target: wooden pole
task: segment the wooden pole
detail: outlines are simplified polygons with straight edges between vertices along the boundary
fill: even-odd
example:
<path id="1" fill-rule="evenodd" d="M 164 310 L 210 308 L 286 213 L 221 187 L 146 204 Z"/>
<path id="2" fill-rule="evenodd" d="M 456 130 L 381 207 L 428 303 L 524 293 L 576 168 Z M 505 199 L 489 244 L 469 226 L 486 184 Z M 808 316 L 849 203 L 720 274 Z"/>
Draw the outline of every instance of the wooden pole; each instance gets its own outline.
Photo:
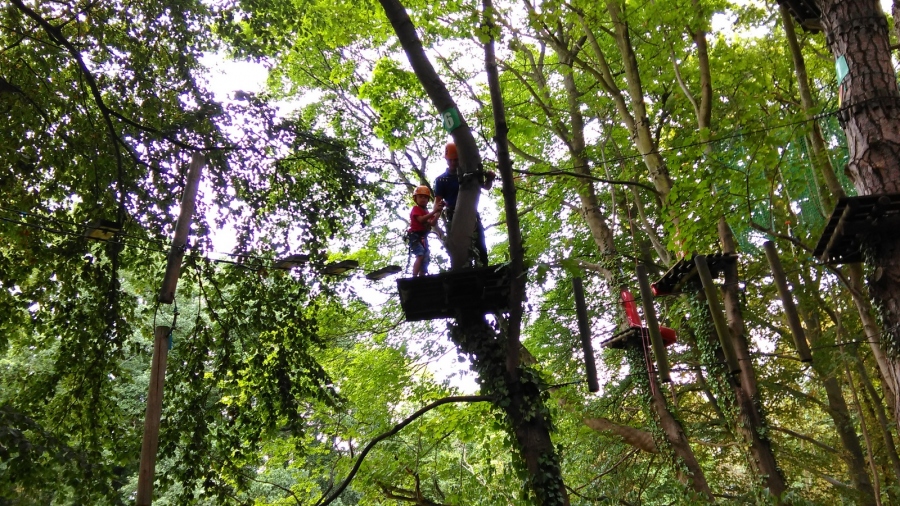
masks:
<path id="1" fill-rule="evenodd" d="M 152 498 L 155 469 L 155 459 L 158 446 L 158 441 L 168 347 L 168 338 L 171 328 L 166 326 L 157 326 L 154 330 L 154 344 L 146 411 L 144 433 L 142 443 L 136 504 L 140 506 L 151 506 Z"/>
<path id="2" fill-rule="evenodd" d="M 646 267 L 643 265 L 637 265 L 636 269 L 641 295 L 645 321 L 650 335 L 652 348 L 656 359 L 659 378 L 660 382 L 665 383 L 671 382 L 670 371 L 665 346 L 662 340 L 654 305 L 653 304 L 653 295 L 649 281 Z"/>
<path id="3" fill-rule="evenodd" d="M 599 385 L 591 339 L 591 332 L 587 312 L 582 279 L 576 276 L 572 281 L 582 347 L 583 348 L 588 386 L 590 392 L 599 392 Z"/>
<path id="4" fill-rule="evenodd" d="M 195 203 L 202 167 L 206 163 L 202 154 L 193 154 L 183 193 L 180 214 L 177 222 L 174 236 L 169 254 L 163 281 L 158 298 L 159 302 L 167 304 L 173 303 L 182 262 L 187 242 L 191 220 L 195 207 Z"/>
<path id="5" fill-rule="evenodd" d="M 153 484 L 155 476 L 155 464 L 158 442 L 169 335 L 171 328 L 159 326 L 154 329 L 154 342 L 150 381 L 138 479 L 137 506 L 151 506 L 153 497 Z M 205 163 L 203 155 L 195 153 L 192 158 L 185 184 L 181 207 L 162 285 L 158 298 L 159 303 L 171 304 L 174 302 L 176 288 L 190 228 L 202 168 Z"/>
<path id="6" fill-rule="evenodd" d="M 777 253 L 775 245 L 772 241 L 766 241 L 764 244 L 765 251 L 779 295 L 782 301 L 784 311 L 795 342 L 795 347 L 802 362 L 812 362 L 813 358 L 805 336 L 805 332 L 802 326 L 799 315 L 790 291 L 783 268 Z"/>
<path id="7" fill-rule="evenodd" d="M 703 287 L 707 302 L 713 321 L 730 373 L 735 374 L 740 373 L 741 369 L 732 343 L 729 329 L 720 304 L 719 303 L 717 291 L 704 255 L 696 255 L 694 261 Z"/>

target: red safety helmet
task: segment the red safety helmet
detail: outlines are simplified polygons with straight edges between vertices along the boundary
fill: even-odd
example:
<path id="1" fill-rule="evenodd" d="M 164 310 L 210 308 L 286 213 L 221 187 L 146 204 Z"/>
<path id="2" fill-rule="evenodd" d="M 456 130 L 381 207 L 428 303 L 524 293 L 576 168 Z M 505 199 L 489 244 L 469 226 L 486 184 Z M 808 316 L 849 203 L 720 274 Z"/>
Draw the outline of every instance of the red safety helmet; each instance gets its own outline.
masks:
<path id="1" fill-rule="evenodd" d="M 446 145 L 445 150 L 445 159 L 458 159 L 458 154 L 456 144 L 451 142 Z"/>

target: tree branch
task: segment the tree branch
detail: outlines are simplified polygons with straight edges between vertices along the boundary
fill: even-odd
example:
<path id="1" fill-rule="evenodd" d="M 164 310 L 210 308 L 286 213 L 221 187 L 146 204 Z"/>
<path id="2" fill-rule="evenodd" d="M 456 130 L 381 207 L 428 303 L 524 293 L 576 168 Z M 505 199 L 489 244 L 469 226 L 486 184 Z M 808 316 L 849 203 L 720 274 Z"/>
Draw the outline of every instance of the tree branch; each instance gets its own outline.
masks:
<path id="1" fill-rule="evenodd" d="M 441 399 L 431 403 L 420 409 L 388 431 L 378 436 L 365 446 L 345 480 L 329 495 L 316 502 L 314 506 L 326 506 L 339 497 L 354 478 L 366 456 L 376 444 L 396 434 L 411 423 L 426 413 L 435 408 L 445 404 L 454 403 L 469 403 L 491 401 L 489 396 L 473 395 L 471 396 L 454 396 Z"/>

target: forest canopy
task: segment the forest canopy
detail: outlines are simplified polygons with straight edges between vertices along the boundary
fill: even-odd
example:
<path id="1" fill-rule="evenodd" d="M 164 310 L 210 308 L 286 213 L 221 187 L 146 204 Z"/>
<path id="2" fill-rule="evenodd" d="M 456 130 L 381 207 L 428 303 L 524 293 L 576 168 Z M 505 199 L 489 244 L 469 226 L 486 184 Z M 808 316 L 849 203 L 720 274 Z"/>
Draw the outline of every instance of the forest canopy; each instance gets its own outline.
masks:
<path id="1" fill-rule="evenodd" d="M 898 44 L 893 21 L 876 2 L 735 2 L 707 0 L 491 2 L 397 0 L 67 1 L 10 0 L 0 13 L 0 310 L 0 505 L 141 503 L 138 487 L 151 484 L 154 504 L 488 504 L 900 504 L 900 458 L 896 449 L 900 411 L 900 240 L 892 230 L 900 204 L 900 145 L 895 126 L 900 100 L 891 54 Z M 460 196 L 452 223 L 445 212 L 430 237 L 430 277 L 443 293 L 418 302 L 446 306 L 452 278 L 504 276 L 503 311 L 471 312 L 471 305 L 442 307 L 450 318 L 408 322 L 396 281 L 412 276 L 407 236 L 414 188 L 429 186 L 447 169 L 446 143 L 459 147 Z M 160 345 L 167 355 L 154 471 L 141 479 L 142 442 Z M 193 160 L 202 160 L 199 189 L 184 248 L 172 247 Z M 254 63 L 262 89 L 238 89 L 203 65 L 211 61 Z M 490 267 L 471 272 L 468 250 L 476 226 L 485 227 Z M 174 304 L 160 303 L 160 288 L 172 255 L 182 255 Z M 591 368 L 596 367 L 600 391 L 589 392 Z M 654 341 L 656 320 L 669 344 Z"/>

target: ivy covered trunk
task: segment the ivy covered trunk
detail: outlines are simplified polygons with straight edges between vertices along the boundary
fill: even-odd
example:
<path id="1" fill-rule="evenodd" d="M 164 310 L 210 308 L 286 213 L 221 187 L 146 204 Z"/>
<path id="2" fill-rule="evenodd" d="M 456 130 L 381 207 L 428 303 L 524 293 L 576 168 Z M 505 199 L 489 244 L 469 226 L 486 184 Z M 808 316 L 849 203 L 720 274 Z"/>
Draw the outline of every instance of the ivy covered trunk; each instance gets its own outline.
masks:
<path id="1" fill-rule="evenodd" d="M 900 110 L 900 92 L 891 59 L 887 20 L 877 0 L 824 0 L 819 3 L 828 44 L 836 60 L 845 59 L 848 73 L 841 83 L 842 101 L 839 118 L 848 141 L 849 159 L 846 170 L 860 195 L 900 193 L 900 124 L 896 121 Z M 900 234 L 880 234 L 880 239 L 870 247 L 867 263 L 870 269 L 869 290 L 882 321 L 882 345 L 889 356 L 891 377 L 900 377 L 900 360 L 898 356 L 898 340 L 900 336 Z M 895 389 L 893 403 L 895 417 L 900 423 L 900 392 Z"/>
<path id="2" fill-rule="evenodd" d="M 699 497 L 704 497 L 710 501 L 714 500 L 712 493 L 703 471 L 691 448 L 682 424 L 670 410 L 655 373 L 648 374 L 644 377 L 643 371 L 647 371 L 646 359 L 643 351 L 637 348 L 628 348 L 627 357 L 630 369 L 634 371 L 642 371 L 634 376 L 647 399 L 649 407 L 656 416 L 650 415 L 650 426 L 658 424 L 653 431 L 659 439 L 659 431 L 668 443 L 668 448 L 660 446 L 663 451 L 671 451 L 672 462 L 679 480 L 690 488 Z"/>
<path id="3" fill-rule="evenodd" d="M 740 417 L 737 421 L 737 428 L 746 442 L 750 444 L 750 451 L 757 474 L 762 478 L 771 494 L 780 498 L 787 489 L 784 477 L 778 465 L 768 434 L 768 425 L 759 395 L 754 364 L 745 332 L 738 287 L 739 280 L 737 261 L 727 265 L 724 272 L 725 282 L 722 288 L 725 309 L 734 349 L 741 366 L 741 374 L 737 377 L 729 377 Z M 718 231 L 724 253 L 736 253 L 736 246 L 732 232 L 724 217 L 720 217 Z"/>
<path id="4" fill-rule="evenodd" d="M 550 434 L 551 421 L 541 393 L 539 375 L 536 370 L 520 364 L 518 335 L 524 294 L 521 239 L 513 243 L 520 235 L 517 229 L 510 233 L 510 253 L 515 256 L 511 265 L 516 286 L 510 301 L 512 318 L 498 332 L 488 324 L 481 314 L 459 313 L 449 335 L 460 350 L 470 355 L 484 393 L 490 396 L 494 405 L 503 411 L 506 424 L 516 440 L 529 486 L 538 504 L 548 506 L 568 506 L 569 502 L 558 459 Z M 398 0 L 379 0 L 399 39 L 416 75 L 438 112 L 456 111 L 461 123 L 450 132 L 459 150 L 461 184 L 454 217 L 446 243 L 453 270 L 468 267 L 467 251 L 475 226 L 477 204 L 481 186 L 478 181 L 478 173 L 481 169 L 481 160 L 474 137 L 445 86 L 429 61 L 404 6 Z M 515 214 L 515 205 L 511 166 L 506 159 L 500 168 L 504 186 L 504 196 L 509 202 L 508 214 Z M 486 55 L 489 73 L 496 73 L 492 45 Z M 497 76 L 492 74 L 493 93 L 499 93 Z M 497 128 L 506 130 L 501 114 Z M 485 11 L 492 10 L 490 3 L 486 2 Z"/>

